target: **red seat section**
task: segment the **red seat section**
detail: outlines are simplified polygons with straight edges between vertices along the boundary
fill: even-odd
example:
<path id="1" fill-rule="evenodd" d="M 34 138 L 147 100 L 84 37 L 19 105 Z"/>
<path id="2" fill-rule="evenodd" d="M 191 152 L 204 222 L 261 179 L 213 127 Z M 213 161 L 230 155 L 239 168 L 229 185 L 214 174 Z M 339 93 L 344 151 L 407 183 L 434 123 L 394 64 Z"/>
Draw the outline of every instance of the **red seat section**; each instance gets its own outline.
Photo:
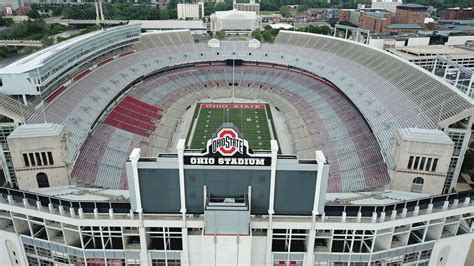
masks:
<path id="1" fill-rule="evenodd" d="M 66 87 L 64 86 L 62 86 L 60 87 L 54 91 L 49 95 L 48 95 L 45 100 L 48 104 L 51 101 L 64 91 Z"/>
<path id="2" fill-rule="evenodd" d="M 135 51 L 133 50 L 129 50 L 131 51 L 127 51 L 122 53 L 118 55 L 120 57 L 135 53 Z"/>
<path id="3" fill-rule="evenodd" d="M 127 96 L 119 103 L 107 117 L 104 122 L 105 123 L 118 128 L 137 134 L 147 137 L 156 129 L 156 127 L 153 122 L 157 120 L 161 119 L 162 115 L 157 112 L 161 112 L 161 108 L 151 105 L 132 97 Z"/>
<path id="4" fill-rule="evenodd" d="M 157 112 L 161 111 L 160 112 L 164 111 L 160 108 L 155 106 L 144 102 L 132 97 L 128 96 L 126 96 L 124 100 L 129 102 L 133 104 L 148 110 Z"/>
<path id="5" fill-rule="evenodd" d="M 74 77 L 73 80 L 77 81 L 84 77 L 92 71 L 89 69 L 87 69 L 85 70 L 79 74 Z"/>
<path id="6" fill-rule="evenodd" d="M 96 65 L 98 66 L 102 66 L 112 61 L 113 60 L 115 59 L 112 57 L 108 57 L 110 58 L 107 58 L 101 61 Z"/>

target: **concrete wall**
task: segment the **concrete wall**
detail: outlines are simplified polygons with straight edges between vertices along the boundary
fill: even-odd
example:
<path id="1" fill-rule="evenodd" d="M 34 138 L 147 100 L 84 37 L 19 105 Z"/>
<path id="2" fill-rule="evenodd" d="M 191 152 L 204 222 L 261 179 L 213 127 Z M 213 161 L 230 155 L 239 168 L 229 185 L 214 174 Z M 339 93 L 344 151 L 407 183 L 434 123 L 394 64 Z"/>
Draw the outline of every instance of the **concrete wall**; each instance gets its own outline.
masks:
<path id="1" fill-rule="evenodd" d="M 64 131 L 60 135 L 48 137 L 37 137 L 8 139 L 8 143 L 10 150 L 13 164 L 19 188 L 24 189 L 38 188 L 38 184 L 36 179 L 36 175 L 41 172 L 45 173 L 48 177 L 49 184 L 51 187 L 56 186 L 64 186 L 70 184 L 69 176 L 70 170 L 65 163 L 65 158 L 68 151 L 67 144 L 63 143 Z M 44 165 L 26 166 L 23 157 L 23 153 L 29 154 L 37 152 L 48 152 L 52 153 L 54 164 L 52 165 Z"/>
<path id="2" fill-rule="evenodd" d="M 396 167 L 390 171 L 392 179 L 390 186 L 390 188 L 396 190 L 411 191 L 413 181 L 416 177 L 420 177 L 424 179 L 423 189 L 421 193 L 433 194 L 441 194 L 443 188 L 446 176 L 448 171 L 454 144 L 448 144 L 420 142 L 401 140 L 398 134 L 395 146 L 395 151 Z M 421 157 L 432 158 L 432 165 L 434 158 L 438 159 L 436 170 L 433 172 L 430 168 L 427 172 L 425 167 L 422 169 L 409 169 L 408 167 L 410 156 L 416 157 L 420 157 L 418 165 L 421 165 Z M 427 160 L 425 160 L 425 164 L 427 164 Z"/>
<path id="3" fill-rule="evenodd" d="M 0 265 L 26 265 L 26 259 L 24 256 L 23 247 L 19 240 L 18 236 L 14 233 L 9 232 L 0 230 Z"/>
<path id="4" fill-rule="evenodd" d="M 474 236 L 473 234 L 467 234 L 438 240 L 435 244 L 430 260 L 429 265 L 445 266 L 452 265 L 471 265 L 466 263 L 466 261 Z"/>
<path id="5" fill-rule="evenodd" d="M 408 41 L 407 46 L 420 46 L 429 45 L 430 38 L 429 37 L 426 37 L 422 38 L 409 38 Z"/>
<path id="6" fill-rule="evenodd" d="M 464 45 L 466 41 L 470 41 L 474 40 L 474 36 L 450 36 L 445 44 L 446 45 Z"/>

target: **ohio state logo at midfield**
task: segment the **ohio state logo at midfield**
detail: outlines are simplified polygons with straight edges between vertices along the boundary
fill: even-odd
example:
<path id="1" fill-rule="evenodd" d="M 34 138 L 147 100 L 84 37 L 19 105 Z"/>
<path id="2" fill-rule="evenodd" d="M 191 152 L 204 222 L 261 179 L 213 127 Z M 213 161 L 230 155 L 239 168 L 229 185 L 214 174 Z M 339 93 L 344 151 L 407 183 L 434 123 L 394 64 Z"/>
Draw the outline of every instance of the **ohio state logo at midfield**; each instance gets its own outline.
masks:
<path id="1" fill-rule="evenodd" d="M 244 140 L 238 136 L 238 132 L 232 128 L 223 128 L 218 131 L 216 137 L 209 140 L 211 143 L 211 152 L 214 153 L 220 152 L 219 153 L 224 156 L 232 156 L 237 153 L 243 154 Z"/>

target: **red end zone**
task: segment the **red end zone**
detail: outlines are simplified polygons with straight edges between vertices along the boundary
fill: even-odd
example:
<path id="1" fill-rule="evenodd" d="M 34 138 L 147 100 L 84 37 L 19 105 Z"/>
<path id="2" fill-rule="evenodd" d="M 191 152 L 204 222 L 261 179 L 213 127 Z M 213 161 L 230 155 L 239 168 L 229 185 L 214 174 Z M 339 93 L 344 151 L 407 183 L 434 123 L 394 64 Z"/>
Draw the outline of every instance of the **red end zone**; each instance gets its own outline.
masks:
<path id="1" fill-rule="evenodd" d="M 204 109 L 224 109 L 222 108 L 231 109 L 265 109 L 265 105 L 263 104 L 230 104 L 208 103 L 203 103 L 205 104 L 200 104 L 200 107 Z"/>

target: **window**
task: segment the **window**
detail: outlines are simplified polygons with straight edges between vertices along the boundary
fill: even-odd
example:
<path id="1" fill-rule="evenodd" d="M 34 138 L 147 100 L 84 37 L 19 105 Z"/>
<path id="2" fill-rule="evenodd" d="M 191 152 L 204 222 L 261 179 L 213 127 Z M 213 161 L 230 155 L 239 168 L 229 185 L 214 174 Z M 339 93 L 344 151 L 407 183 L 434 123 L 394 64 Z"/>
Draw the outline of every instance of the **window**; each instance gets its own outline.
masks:
<path id="1" fill-rule="evenodd" d="M 41 160 L 40 153 L 36 152 L 35 154 L 37 165 L 40 166 L 42 165 Z"/>
<path id="2" fill-rule="evenodd" d="M 431 169 L 432 172 L 435 172 L 437 167 L 438 159 L 437 158 L 433 160 L 433 163 Z"/>
<path id="3" fill-rule="evenodd" d="M 420 157 L 416 157 L 415 159 L 415 163 L 414 164 L 413 169 L 416 169 L 414 170 L 418 169 L 418 166 Z"/>
<path id="4" fill-rule="evenodd" d="M 419 170 L 423 170 L 425 163 L 426 157 L 422 157 L 421 160 Z"/>
<path id="5" fill-rule="evenodd" d="M 29 153 L 30 162 L 31 166 L 36 166 L 35 159 L 33 153 Z"/>
<path id="6" fill-rule="evenodd" d="M 55 164 L 54 163 L 53 157 L 51 152 L 47 152 L 48 156 L 49 164 L 51 165 Z"/>
<path id="7" fill-rule="evenodd" d="M 24 165 L 27 167 L 29 167 L 30 166 L 27 154 L 23 154 Z"/>
<path id="8" fill-rule="evenodd" d="M 412 167 L 414 156 L 410 156 L 409 159 L 408 163 L 408 167 L 406 168 L 410 169 L 412 168 Z"/>
<path id="9" fill-rule="evenodd" d="M 41 154 L 42 160 L 44 165 L 48 165 L 48 162 L 47 157 L 45 152 L 41 152 Z"/>
<path id="10" fill-rule="evenodd" d="M 49 182 L 48 178 L 46 174 L 42 172 L 41 172 L 37 174 L 36 177 L 38 185 L 39 188 L 48 187 L 49 187 Z"/>
<path id="11" fill-rule="evenodd" d="M 412 183 L 411 192 L 421 193 L 423 188 L 424 180 L 422 177 L 418 177 L 414 178 Z"/>
<path id="12" fill-rule="evenodd" d="M 429 171 L 431 165 L 432 159 L 433 158 L 428 158 L 427 161 L 425 168 L 425 171 Z"/>

